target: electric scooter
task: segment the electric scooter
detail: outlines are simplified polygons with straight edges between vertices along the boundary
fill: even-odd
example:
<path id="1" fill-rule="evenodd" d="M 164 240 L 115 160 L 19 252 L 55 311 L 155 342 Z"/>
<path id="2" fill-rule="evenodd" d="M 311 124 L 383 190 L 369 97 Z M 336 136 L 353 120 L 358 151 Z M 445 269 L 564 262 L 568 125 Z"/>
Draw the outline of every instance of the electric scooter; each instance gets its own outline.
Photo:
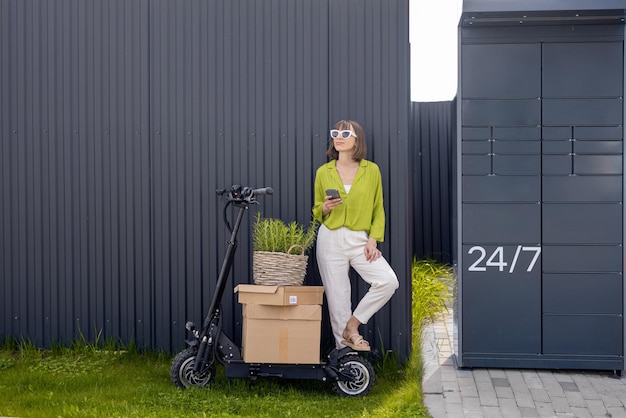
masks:
<path id="1" fill-rule="evenodd" d="M 341 396 L 358 397 L 368 394 L 375 382 L 375 373 L 371 363 L 358 352 L 349 347 L 334 349 L 327 355 L 327 359 L 314 364 L 286 364 L 248 363 L 244 362 L 240 348 L 221 330 L 221 302 L 237 246 L 237 237 L 244 214 L 251 204 L 258 204 L 257 196 L 273 194 L 273 189 L 269 187 L 256 189 L 234 185 L 229 189 L 216 190 L 217 195 L 226 201 L 223 211 L 223 220 L 230 234 L 227 248 L 209 309 L 201 328 L 197 329 L 193 322 L 189 321 L 184 325 L 193 337 L 186 340 L 187 348 L 176 355 L 172 363 L 170 374 L 174 385 L 182 390 L 188 387 L 203 387 L 214 381 L 217 361 L 225 367 L 225 377 L 248 378 L 254 380 L 260 377 L 271 377 L 291 379 L 308 379 L 329 382 L 333 391 Z M 229 223 L 228 210 L 231 205 L 237 208 L 233 227 Z"/>

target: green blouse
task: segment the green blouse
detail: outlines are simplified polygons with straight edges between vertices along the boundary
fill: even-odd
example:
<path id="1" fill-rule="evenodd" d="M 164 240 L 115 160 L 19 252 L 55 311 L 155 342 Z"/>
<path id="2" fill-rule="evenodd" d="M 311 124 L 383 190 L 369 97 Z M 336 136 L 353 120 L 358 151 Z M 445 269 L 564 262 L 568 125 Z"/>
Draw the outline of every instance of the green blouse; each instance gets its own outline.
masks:
<path id="1" fill-rule="evenodd" d="M 356 173 L 349 193 L 347 193 L 336 169 L 336 160 L 332 160 L 317 169 L 314 188 L 315 194 L 315 203 L 312 209 L 313 217 L 331 230 L 338 229 L 342 226 L 354 231 L 366 231 L 369 236 L 379 242 L 384 242 L 385 216 L 383 202 L 382 180 L 379 167 L 373 162 L 366 160 L 361 160 L 360 165 Z M 334 208 L 326 217 L 322 217 L 322 204 L 324 203 L 327 189 L 338 189 L 343 203 Z"/>

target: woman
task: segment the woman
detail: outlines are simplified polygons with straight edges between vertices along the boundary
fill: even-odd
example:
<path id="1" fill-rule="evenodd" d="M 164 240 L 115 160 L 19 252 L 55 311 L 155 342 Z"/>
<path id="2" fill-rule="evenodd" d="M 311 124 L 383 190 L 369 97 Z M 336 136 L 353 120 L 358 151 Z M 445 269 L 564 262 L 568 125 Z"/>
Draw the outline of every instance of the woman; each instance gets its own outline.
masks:
<path id="1" fill-rule="evenodd" d="M 384 238 L 385 218 L 381 174 L 377 165 L 365 159 L 367 150 L 364 131 L 356 121 L 343 120 L 336 123 L 331 132 L 332 142 L 327 152 L 331 160 L 317 169 L 315 180 L 315 204 L 312 210 L 314 218 L 321 223 L 317 239 L 317 260 L 327 299 L 331 323 L 337 348 L 348 346 L 357 351 L 370 351 L 370 345 L 360 334 L 358 329 L 361 324 L 366 324 L 371 317 L 385 305 L 399 286 L 396 275 L 377 247 L 377 242 L 382 242 Z M 349 271 L 351 266 L 371 287 L 352 313 Z M 339 197 L 334 198 L 331 189 L 339 190 Z"/>

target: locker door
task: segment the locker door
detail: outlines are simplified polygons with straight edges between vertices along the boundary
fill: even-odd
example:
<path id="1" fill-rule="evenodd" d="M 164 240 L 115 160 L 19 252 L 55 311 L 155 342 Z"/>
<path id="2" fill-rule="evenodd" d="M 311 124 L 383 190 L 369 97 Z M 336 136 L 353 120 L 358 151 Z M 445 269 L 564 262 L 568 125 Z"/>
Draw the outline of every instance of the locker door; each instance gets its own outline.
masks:
<path id="1" fill-rule="evenodd" d="M 542 352 L 547 355 L 622 356 L 622 346 L 622 291 L 623 148 L 623 42 L 590 42 L 586 43 L 545 43 L 542 50 L 543 71 L 542 76 L 543 105 L 542 112 L 543 157 L 542 162 L 542 235 L 543 255 Z"/>
<path id="2" fill-rule="evenodd" d="M 461 239 L 463 278 L 463 348 L 466 355 L 481 359 L 506 355 L 534 355 L 541 350 L 541 267 L 539 244 L 541 237 L 541 131 L 541 44 L 471 44 L 462 46 L 463 65 L 461 157 L 462 185 L 461 199 L 462 223 Z"/>

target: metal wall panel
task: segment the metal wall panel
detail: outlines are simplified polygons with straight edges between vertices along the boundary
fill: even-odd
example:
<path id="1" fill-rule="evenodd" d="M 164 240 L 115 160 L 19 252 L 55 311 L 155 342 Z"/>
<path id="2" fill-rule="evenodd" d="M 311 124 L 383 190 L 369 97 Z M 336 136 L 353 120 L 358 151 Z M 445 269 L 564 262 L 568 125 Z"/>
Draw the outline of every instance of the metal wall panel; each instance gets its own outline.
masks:
<path id="1" fill-rule="evenodd" d="M 363 330 L 374 346 L 395 350 L 402 359 L 411 351 L 411 289 L 412 223 L 409 165 L 409 115 L 408 4 L 405 0 L 335 1 L 299 0 L 258 1 L 94 0 L 66 0 L 59 2 L 9 0 L 0 2 L 0 159 L 1 226 L 0 269 L 2 280 L 0 335 L 22 336 L 42 345 L 74 339 L 79 334 L 136 341 L 140 346 L 175 351 L 184 345 L 184 321 L 204 318 L 227 241 L 215 189 L 237 184 L 275 187 L 274 197 L 266 197 L 258 209 L 266 216 L 309 223 L 314 169 L 325 161 L 329 126 L 342 117 L 361 121 L 368 136 L 369 157 L 380 165 L 384 181 L 388 228 L 382 249 L 398 274 L 401 286 L 394 298 Z M 244 226 L 232 275 L 232 282 L 251 282 L 249 227 L 252 211 Z M 224 302 L 225 330 L 239 340 L 241 307 L 228 294 Z M 313 252 L 307 284 L 320 284 Z M 364 283 L 354 286 L 355 297 L 367 291 Z"/>
<path id="2" fill-rule="evenodd" d="M 142 12 L 148 1 L 92 3 L 79 1 L 49 2 L 4 1 L 0 4 L 1 38 L 0 78 L 2 82 L 1 115 L 2 201 L 2 303 L 4 311 L 0 334 L 22 336 L 42 345 L 54 341 L 66 342 L 81 335 L 93 339 L 100 330 L 105 336 L 146 341 L 151 310 L 149 278 L 150 274 L 149 187 L 148 136 L 148 88 L 146 76 L 148 49 L 147 20 Z"/>
<path id="3" fill-rule="evenodd" d="M 454 122 L 455 118 L 456 100 L 447 102 L 412 103 L 410 145 L 413 211 L 413 253 L 419 258 L 428 258 L 447 263 L 453 263 L 453 211 L 454 203 L 452 190 L 453 172 L 455 168 L 454 143 L 456 135 Z M 475 134 L 481 136 L 480 131 Z"/>

